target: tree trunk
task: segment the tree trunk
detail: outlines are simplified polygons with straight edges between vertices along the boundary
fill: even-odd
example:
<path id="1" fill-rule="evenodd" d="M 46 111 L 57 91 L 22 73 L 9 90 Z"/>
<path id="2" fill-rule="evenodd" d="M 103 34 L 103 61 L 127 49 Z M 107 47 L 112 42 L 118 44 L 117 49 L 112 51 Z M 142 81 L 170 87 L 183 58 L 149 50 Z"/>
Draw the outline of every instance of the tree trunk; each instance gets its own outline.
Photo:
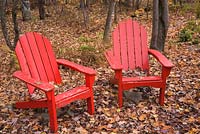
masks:
<path id="1" fill-rule="evenodd" d="M 17 19 L 17 10 L 18 0 L 13 0 L 12 13 L 12 17 L 14 28 L 15 35 L 14 42 L 14 49 L 16 47 L 18 39 L 19 39 L 19 31 Z"/>
<path id="2" fill-rule="evenodd" d="M 84 22 L 85 27 L 87 28 L 89 21 L 89 16 L 88 12 L 85 1 L 84 0 L 80 0 L 80 6 L 83 14 Z"/>
<path id="3" fill-rule="evenodd" d="M 127 4 L 129 7 L 133 7 L 133 1 L 135 0 L 126 0 Z"/>
<path id="4" fill-rule="evenodd" d="M 86 2 L 85 6 L 88 8 L 90 8 L 90 0 L 86 0 Z"/>
<path id="5" fill-rule="evenodd" d="M 0 12 L 1 22 L 1 26 L 3 34 L 4 37 L 7 45 L 11 50 L 14 50 L 14 47 L 11 42 L 9 37 L 6 23 L 6 17 L 5 13 L 6 7 L 6 0 L 1 0 L 0 3 Z"/>
<path id="6" fill-rule="evenodd" d="M 140 8 L 141 0 L 136 0 L 134 6 L 135 4 L 135 10 L 136 10 Z"/>
<path id="7" fill-rule="evenodd" d="M 38 0 L 39 16 L 41 20 L 45 19 L 45 7 L 44 9 L 45 0 Z"/>
<path id="8" fill-rule="evenodd" d="M 173 0 L 174 5 L 176 5 L 178 0 Z"/>
<path id="9" fill-rule="evenodd" d="M 9 33 L 7 28 L 6 17 L 5 13 L 6 7 L 6 0 L 0 0 L 0 14 L 1 26 L 4 38 L 5 38 L 6 44 L 10 49 L 11 50 L 15 51 L 14 50 L 19 37 L 19 33 L 17 20 L 17 16 L 16 12 L 18 0 L 13 0 L 12 12 L 12 16 L 14 27 L 15 34 L 14 43 L 11 43 L 11 41 L 8 33 Z"/>
<path id="10" fill-rule="evenodd" d="M 153 22 L 152 31 L 152 36 L 150 48 L 155 49 L 160 51 L 164 51 L 164 47 L 167 34 L 168 28 L 168 4 L 167 0 L 154 0 L 153 3 L 153 20 L 152 24 Z"/>
<path id="11" fill-rule="evenodd" d="M 30 5 L 30 1 L 28 0 L 22 0 L 22 15 L 23 21 L 26 21 L 31 19 L 31 14 Z"/>
<path id="12" fill-rule="evenodd" d="M 108 13 L 107 17 L 106 22 L 104 33 L 103 40 L 105 42 L 109 41 L 109 36 L 112 24 L 112 21 L 113 15 L 115 11 L 115 4 L 116 4 L 115 0 L 111 0 L 109 7 Z"/>

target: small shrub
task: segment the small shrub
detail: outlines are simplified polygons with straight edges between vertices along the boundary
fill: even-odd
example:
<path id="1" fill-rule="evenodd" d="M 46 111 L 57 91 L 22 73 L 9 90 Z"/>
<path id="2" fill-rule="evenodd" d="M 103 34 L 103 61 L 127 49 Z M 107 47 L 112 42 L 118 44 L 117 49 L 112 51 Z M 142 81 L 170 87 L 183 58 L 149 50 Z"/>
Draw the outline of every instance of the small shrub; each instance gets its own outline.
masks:
<path id="1" fill-rule="evenodd" d="M 86 42 L 84 43 L 92 42 L 92 39 L 89 38 L 84 36 L 80 36 L 79 39 L 80 42 Z"/>
<path id="2" fill-rule="evenodd" d="M 192 39 L 192 32 L 189 30 L 185 28 L 181 30 L 179 34 L 179 41 L 181 42 L 185 42 L 193 40 Z"/>
<path id="3" fill-rule="evenodd" d="M 199 19 L 200 17 L 200 4 L 199 2 L 196 6 L 196 18 Z"/>
<path id="4" fill-rule="evenodd" d="M 81 60 L 84 66 L 85 65 L 92 65 L 97 63 L 98 61 L 98 55 L 96 54 L 96 50 L 93 46 L 87 45 L 83 45 L 79 47 L 80 54 L 78 55 L 81 57 L 79 57 Z"/>
<path id="5" fill-rule="evenodd" d="M 187 3 L 183 4 L 182 10 L 183 12 L 187 12 L 194 11 L 194 7 L 190 4 Z"/>
<path id="6" fill-rule="evenodd" d="M 194 44 L 195 45 L 200 43 L 200 39 L 195 38 L 192 42 L 192 44 Z"/>
<path id="7" fill-rule="evenodd" d="M 200 33 L 200 20 L 196 20 L 194 21 L 189 21 L 187 24 L 185 28 L 190 30 L 194 32 L 195 33 Z"/>
<path id="8" fill-rule="evenodd" d="M 82 51 L 92 51 L 90 52 L 95 51 L 95 48 L 91 46 L 87 45 L 83 45 L 81 46 L 80 46 L 79 50 Z"/>
<path id="9" fill-rule="evenodd" d="M 200 42 L 200 20 L 193 20 L 195 21 L 190 21 L 186 24 L 185 28 L 180 31 L 179 36 L 179 41 L 182 42 L 187 42 L 189 41 L 193 44 L 199 44 Z"/>

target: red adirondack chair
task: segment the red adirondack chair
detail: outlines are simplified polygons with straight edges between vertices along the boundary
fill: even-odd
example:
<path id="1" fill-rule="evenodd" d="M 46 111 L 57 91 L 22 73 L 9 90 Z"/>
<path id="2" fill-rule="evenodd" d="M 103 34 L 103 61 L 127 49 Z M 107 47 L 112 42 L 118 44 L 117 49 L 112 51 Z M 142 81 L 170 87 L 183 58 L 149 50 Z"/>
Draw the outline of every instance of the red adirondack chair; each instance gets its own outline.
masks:
<path id="1" fill-rule="evenodd" d="M 160 95 L 159 102 L 162 106 L 164 103 L 164 94 L 166 86 L 166 80 L 168 76 L 170 73 L 170 71 L 173 66 L 173 64 L 158 51 L 150 49 L 148 49 L 147 42 L 147 33 L 144 27 L 137 22 L 132 20 L 133 19 L 128 19 L 119 23 L 117 27 L 114 29 L 112 37 L 113 37 L 113 47 L 111 50 L 107 50 L 105 53 L 106 58 L 108 62 L 111 67 L 115 72 L 114 80 L 118 85 L 118 99 L 119 107 L 122 107 L 123 103 L 123 90 L 127 90 L 131 88 L 142 86 L 148 86 L 160 88 Z M 148 54 L 152 55 L 159 61 L 162 66 L 162 72 L 161 76 L 150 76 L 149 73 L 149 59 Z M 136 69 L 139 68 L 144 71 L 147 71 L 148 76 L 126 77 L 122 75 L 122 70 L 132 70 Z"/>
<path id="2" fill-rule="evenodd" d="M 51 132 L 57 132 L 58 127 L 57 122 L 56 108 L 60 108 L 65 106 L 71 102 L 82 99 L 87 99 L 88 112 L 93 115 L 94 111 L 93 92 L 92 88 L 95 78 L 96 73 L 93 69 L 82 66 L 63 59 L 56 59 L 53 52 L 51 44 L 48 39 L 41 35 L 35 32 L 29 32 L 22 36 L 21 36 L 19 40 L 15 49 L 16 54 L 22 71 L 16 71 L 13 75 L 26 83 L 30 94 L 33 94 L 36 89 L 44 92 L 46 96 L 45 99 L 25 101 L 16 103 L 16 108 L 48 108 L 49 117 L 50 121 L 50 128 Z M 54 94 L 55 90 L 54 86 L 52 83 L 56 84 L 60 84 L 62 82 L 60 74 L 58 69 L 58 65 L 62 65 L 82 73 L 85 75 L 85 85 L 79 86 L 62 93 L 55 96 Z"/>

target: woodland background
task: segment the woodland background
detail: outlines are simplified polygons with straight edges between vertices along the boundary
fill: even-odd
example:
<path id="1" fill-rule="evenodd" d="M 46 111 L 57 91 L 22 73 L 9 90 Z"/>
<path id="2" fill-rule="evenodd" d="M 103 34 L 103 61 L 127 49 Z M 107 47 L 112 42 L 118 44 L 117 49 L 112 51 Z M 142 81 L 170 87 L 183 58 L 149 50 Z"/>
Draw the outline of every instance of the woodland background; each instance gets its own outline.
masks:
<path id="1" fill-rule="evenodd" d="M 123 108 L 119 109 L 117 103 L 117 87 L 109 83 L 109 81 L 113 74 L 107 63 L 103 53 L 107 49 L 111 47 L 110 33 L 119 21 L 131 17 L 145 26 L 148 32 L 149 45 L 151 44 L 152 30 L 153 1 L 151 0 L 131 0 L 111 1 L 105 0 L 101 1 L 93 0 L 88 1 L 68 0 L 61 0 L 43 3 L 45 12 L 44 17 L 39 14 L 42 10 L 37 1 L 30 0 L 30 11 L 26 17 L 29 16 L 28 18 L 23 18 L 22 7 L 20 2 L 15 6 L 9 0 L 5 7 L 6 27 L 1 26 L 0 37 L 0 101 L 0 133 L 6 134 L 11 133 L 23 133 L 44 134 L 49 132 L 48 119 L 48 113 L 44 110 L 35 110 L 31 109 L 27 110 L 17 109 L 14 106 L 15 102 L 24 99 L 29 99 L 25 84 L 18 80 L 12 77 L 12 73 L 19 69 L 15 54 L 10 48 L 3 34 L 3 28 L 7 28 L 11 46 L 15 45 L 16 32 L 14 28 L 12 14 L 12 9 L 16 8 L 15 12 L 19 35 L 29 31 L 36 31 L 41 33 L 47 37 L 52 43 L 55 54 L 59 58 L 64 58 L 77 63 L 94 68 L 98 73 L 96 78 L 94 87 L 95 105 L 95 114 L 92 116 L 87 113 L 85 102 L 78 101 L 67 106 L 60 110 L 58 115 L 59 133 L 110 134 L 123 133 L 157 133 L 196 134 L 200 132 L 200 54 L 200 5 L 198 0 L 168 0 L 169 15 L 169 25 L 163 53 L 170 59 L 175 66 L 172 70 L 167 82 L 166 98 L 164 106 L 160 106 L 157 99 L 159 93 L 159 89 L 143 87 L 127 91 L 124 95 L 124 104 Z M 84 77 L 75 72 L 67 70 L 61 69 L 62 76 L 65 84 L 63 86 L 69 88 L 82 83 Z M 114 13 L 111 14 L 111 27 L 105 40 L 106 21 L 108 17 L 110 6 L 114 1 L 116 19 L 114 19 Z M 151 62 L 152 66 L 152 72 L 159 74 L 159 67 L 152 58 Z M 88 2 L 89 7 L 81 5 L 81 2 Z"/>

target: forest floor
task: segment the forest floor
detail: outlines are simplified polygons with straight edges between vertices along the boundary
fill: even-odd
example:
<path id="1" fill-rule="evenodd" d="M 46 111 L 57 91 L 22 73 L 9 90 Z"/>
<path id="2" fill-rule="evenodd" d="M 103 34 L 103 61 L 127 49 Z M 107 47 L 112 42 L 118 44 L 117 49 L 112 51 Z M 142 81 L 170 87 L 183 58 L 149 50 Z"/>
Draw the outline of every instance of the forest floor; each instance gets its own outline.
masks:
<path id="1" fill-rule="evenodd" d="M 94 68 L 97 72 L 94 88 L 95 115 L 88 115 L 85 101 L 79 101 L 72 103 L 58 111 L 59 134 L 71 133 L 92 134 L 123 134 L 131 133 L 133 134 L 142 133 L 184 134 L 182 133 L 193 134 L 200 133 L 200 44 L 192 45 L 189 43 L 182 43 L 178 42 L 178 32 L 183 28 L 187 21 L 195 19 L 193 13 L 177 14 L 170 12 L 170 25 L 164 53 L 172 62 L 175 66 L 172 70 L 167 82 L 167 88 L 165 96 L 165 102 L 164 106 L 159 106 L 158 101 L 159 89 L 153 88 L 138 88 L 133 91 L 136 99 L 132 99 L 125 96 L 123 108 L 119 109 L 117 102 L 117 88 L 108 82 L 113 75 L 113 71 L 109 67 L 103 54 L 104 51 L 112 45 L 102 43 L 103 31 L 106 18 L 106 12 L 105 7 L 99 4 L 94 4 L 90 10 L 90 22 L 87 29 L 83 25 L 82 11 L 78 9 L 78 5 L 66 5 L 62 13 L 54 13 L 49 17 L 44 20 L 39 20 L 37 10 L 32 11 L 32 21 L 23 22 L 18 15 L 20 31 L 22 33 L 30 31 L 36 31 L 42 33 L 52 42 L 55 53 L 58 58 L 65 58 L 80 64 Z M 0 33 L 0 95 L 0 133 L 5 134 L 11 133 L 24 134 L 22 133 L 44 134 L 49 132 L 49 124 L 47 111 L 43 110 L 40 111 L 31 109 L 25 110 L 14 108 L 14 103 L 20 100 L 27 99 L 28 93 L 24 84 L 20 81 L 12 77 L 12 73 L 19 68 L 16 63 L 16 59 L 14 53 L 7 48 L 1 31 Z M 64 70 L 60 70 L 67 87 L 72 87 L 83 82 L 83 77 L 74 72 L 69 72 L 64 76 Z M 135 18 L 147 28 L 149 34 L 148 39 L 151 37 L 151 14 L 147 20 L 146 14 L 142 14 Z M 131 16 L 132 11 L 123 9 L 118 14 L 118 21 Z M 153 66 L 153 70 L 157 70 L 157 66 Z M 12 28 L 10 22 L 9 29 Z"/>

